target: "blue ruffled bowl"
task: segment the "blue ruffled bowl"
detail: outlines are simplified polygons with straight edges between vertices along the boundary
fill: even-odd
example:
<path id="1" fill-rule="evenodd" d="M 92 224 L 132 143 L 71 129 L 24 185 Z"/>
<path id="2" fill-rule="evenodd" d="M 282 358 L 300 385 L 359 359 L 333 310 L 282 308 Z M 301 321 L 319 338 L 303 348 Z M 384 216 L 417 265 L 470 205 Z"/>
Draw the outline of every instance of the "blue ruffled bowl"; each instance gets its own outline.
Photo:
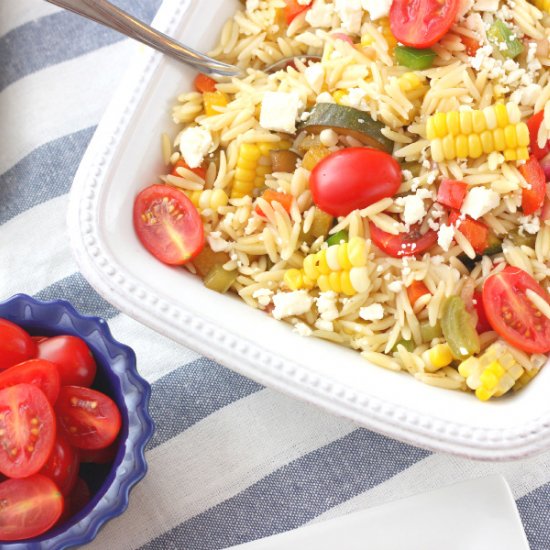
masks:
<path id="1" fill-rule="evenodd" d="M 33 335 L 47 335 L 65 334 L 79 336 L 87 343 L 94 355 L 98 369 L 93 387 L 109 395 L 118 405 L 122 418 L 122 424 L 119 447 L 113 463 L 106 466 L 84 465 L 81 473 L 88 482 L 92 495 L 90 502 L 77 514 L 71 517 L 63 524 L 55 527 L 39 537 L 22 541 L 0 543 L 1 549 L 18 550 L 60 550 L 88 543 L 93 540 L 99 530 L 106 522 L 122 513 L 128 507 L 129 490 L 143 478 L 147 470 L 143 450 L 153 434 L 153 423 L 148 412 L 148 406 L 151 392 L 149 384 L 138 375 L 136 368 L 136 358 L 132 349 L 114 340 L 106 322 L 100 318 L 80 315 L 67 301 L 40 302 L 26 295 L 19 294 L 0 304 L 0 316 L 21 326 Z"/>

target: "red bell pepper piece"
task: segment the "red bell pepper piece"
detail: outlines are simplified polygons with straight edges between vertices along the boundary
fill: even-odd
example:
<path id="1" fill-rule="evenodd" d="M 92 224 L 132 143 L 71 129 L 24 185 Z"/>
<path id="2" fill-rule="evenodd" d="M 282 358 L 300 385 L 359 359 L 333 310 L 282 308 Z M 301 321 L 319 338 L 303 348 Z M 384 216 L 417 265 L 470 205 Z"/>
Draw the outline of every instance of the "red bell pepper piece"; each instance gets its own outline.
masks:
<path id="1" fill-rule="evenodd" d="M 482 254 L 488 247 L 488 227 L 482 222 L 475 220 L 468 216 L 463 216 L 457 211 L 453 210 L 449 217 L 449 223 L 462 233 L 470 243 L 477 254 Z"/>
<path id="2" fill-rule="evenodd" d="M 275 201 L 280 203 L 283 208 L 289 213 L 291 209 L 292 203 L 294 199 L 292 195 L 275 191 L 271 189 L 267 189 L 262 195 L 262 198 L 271 204 L 271 203 Z M 255 210 L 257 214 L 265 218 L 265 213 L 261 210 L 260 206 L 256 205 Z"/>
<path id="3" fill-rule="evenodd" d="M 531 116 L 527 122 L 528 127 L 530 135 L 530 151 L 536 158 L 540 160 L 550 152 L 550 139 L 541 149 L 537 143 L 537 138 L 540 126 L 543 120 L 544 116 L 544 111 L 539 111 L 539 112 Z"/>
<path id="4" fill-rule="evenodd" d="M 465 183 L 460 181 L 444 179 L 440 184 L 437 195 L 437 202 L 452 209 L 460 210 L 468 190 L 468 185 Z"/>

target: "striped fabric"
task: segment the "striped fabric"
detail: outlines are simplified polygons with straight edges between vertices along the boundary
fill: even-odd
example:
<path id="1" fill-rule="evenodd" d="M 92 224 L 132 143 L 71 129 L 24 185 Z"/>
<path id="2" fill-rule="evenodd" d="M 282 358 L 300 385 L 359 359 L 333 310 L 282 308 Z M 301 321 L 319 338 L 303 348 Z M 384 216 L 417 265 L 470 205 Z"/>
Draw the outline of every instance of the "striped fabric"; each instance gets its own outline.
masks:
<path id="1" fill-rule="evenodd" d="M 141 373 L 153 384 L 151 411 L 158 428 L 148 450 L 149 474 L 132 493 L 128 512 L 108 524 L 89 547 L 95 549 L 218 549 L 455 482 L 492 473 L 503 473 L 511 485 L 533 550 L 550 550 L 550 453 L 520 463 L 486 464 L 435 454 L 389 439 L 263 387 L 169 341 L 122 314 L 96 294 L 78 272 L 69 249 L 65 226 L 67 195 L 77 166 L 135 45 L 116 34 L 38 0 L 0 0 L 0 299 L 21 291 L 42 298 L 68 298 L 81 312 L 106 317 L 116 338 L 135 348 Z M 120 0 L 116 3 L 149 22 L 153 17 L 160 0 Z"/>

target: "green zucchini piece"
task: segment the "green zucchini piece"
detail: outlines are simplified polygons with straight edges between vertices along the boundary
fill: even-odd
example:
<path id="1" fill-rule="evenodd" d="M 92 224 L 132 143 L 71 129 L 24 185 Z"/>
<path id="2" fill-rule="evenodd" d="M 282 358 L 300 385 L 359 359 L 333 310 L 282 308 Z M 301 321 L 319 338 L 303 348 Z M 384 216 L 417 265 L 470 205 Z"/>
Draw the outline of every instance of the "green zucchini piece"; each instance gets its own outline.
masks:
<path id="1" fill-rule="evenodd" d="M 464 360 L 480 351 L 480 339 L 475 327 L 474 319 L 466 309 L 464 301 L 458 296 L 450 296 L 443 302 L 441 325 L 445 339 L 450 347 L 454 358 L 458 360 Z"/>
<path id="2" fill-rule="evenodd" d="M 440 323 L 438 321 L 435 326 L 431 326 L 428 321 L 420 323 L 420 330 L 423 342 L 427 343 L 431 342 L 435 338 L 440 338 L 443 334 Z"/>
<path id="3" fill-rule="evenodd" d="M 398 345 L 402 345 L 405 349 L 411 353 L 414 352 L 416 346 L 415 345 L 414 341 L 410 340 L 402 339 L 398 341 L 392 349 L 392 353 L 398 351 Z"/>
<path id="4" fill-rule="evenodd" d="M 482 255 L 476 255 L 476 257 L 472 259 L 465 254 L 464 253 L 459 255 L 458 258 L 470 272 L 481 259 L 484 256 L 493 256 L 497 254 L 502 253 L 502 241 L 493 233 L 489 231 L 488 240 L 488 247 L 484 251 Z"/>
<path id="5" fill-rule="evenodd" d="M 217 292 L 222 293 L 226 293 L 237 278 L 238 274 L 238 270 L 229 271 L 225 270 L 221 264 L 217 264 L 210 270 L 204 279 L 204 285 L 208 288 Z"/>
<path id="6" fill-rule="evenodd" d="M 299 131 L 305 130 L 313 134 L 318 134 L 325 129 L 332 129 L 338 134 L 351 136 L 367 146 L 379 149 L 389 153 L 393 151 L 393 141 L 384 136 L 381 131 L 385 126 L 381 123 L 373 120 L 368 113 L 351 107 L 329 103 L 319 103 L 313 108 L 307 120 L 299 125 Z"/>
<path id="7" fill-rule="evenodd" d="M 513 59 L 523 52 L 524 47 L 522 43 L 514 34 L 507 24 L 497 18 L 487 32 L 487 36 L 490 42 L 492 43 L 494 51 L 499 53 L 504 57 Z"/>

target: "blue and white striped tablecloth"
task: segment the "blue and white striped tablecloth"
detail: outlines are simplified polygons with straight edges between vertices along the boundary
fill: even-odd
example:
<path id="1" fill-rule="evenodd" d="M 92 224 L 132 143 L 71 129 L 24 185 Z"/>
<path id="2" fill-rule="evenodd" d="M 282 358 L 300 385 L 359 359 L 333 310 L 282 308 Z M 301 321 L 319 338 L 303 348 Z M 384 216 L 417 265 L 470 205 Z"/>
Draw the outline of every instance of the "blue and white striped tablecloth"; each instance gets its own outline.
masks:
<path id="1" fill-rule="evenodd" d="M 62 298 L 69 300 L 82 312 L 108 318 L 114 337 L 136 349 L 140 371 L 153 385 L 151 412 L 158 428 L 147 452 L 149 474 L 132 493 L 128 512 L 108 524 L 89 548 L 118 550 L 138 548 L 199 550 L 218 549 L 458 481 L 491 473 L 503 473 L 513 489 L 532 550 L 550 550 L 550 453 L 522 462 L 495 464 L 480 463 L 432 453 L 392 440 L 262 387 L 154 333 L 118 311 L 96 294 L 78 271 L 69 248 L 65 223 L 68 191 L 82 155 L 136 45 L 110 31 L 39 0 L 0 0 L 0 299 L 22 291 L 43 299 Z M 119 6 L 150 22 L 160 0 L 118 0 Z"/>

